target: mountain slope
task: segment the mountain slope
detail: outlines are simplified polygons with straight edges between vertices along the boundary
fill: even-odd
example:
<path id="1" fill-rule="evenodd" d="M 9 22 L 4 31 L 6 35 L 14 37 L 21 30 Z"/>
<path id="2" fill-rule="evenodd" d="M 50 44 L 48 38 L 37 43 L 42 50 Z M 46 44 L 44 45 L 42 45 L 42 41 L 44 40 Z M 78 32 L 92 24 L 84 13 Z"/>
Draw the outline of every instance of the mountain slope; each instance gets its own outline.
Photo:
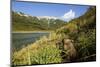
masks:
<path id="1" fill-rule="evenodd" d="M 48 16 L 42 17 L 32 16 L 26 15 L 20 12 L 21 13 L 13 12 L 12 13 L 12 27 L 13 31 L 34 31 L 35 30 L 36 31 L 41 30 L 39 31 L 44 30 L 54 30 L 64 25 L 65 23 L 65 22 L 61 20 L 54 17 L 46 17 Z M 48 19 L 49 19 L 49 20 L 48 21 Z"/>

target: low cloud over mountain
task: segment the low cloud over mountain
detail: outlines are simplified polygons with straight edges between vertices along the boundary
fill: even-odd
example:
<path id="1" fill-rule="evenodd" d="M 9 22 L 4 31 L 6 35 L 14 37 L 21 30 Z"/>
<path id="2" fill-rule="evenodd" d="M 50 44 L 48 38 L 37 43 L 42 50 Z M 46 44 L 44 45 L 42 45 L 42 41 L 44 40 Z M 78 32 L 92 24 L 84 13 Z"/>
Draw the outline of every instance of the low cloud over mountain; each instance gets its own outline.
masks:
<path id="1" fill-rule="evenodd" d="M 70 21 L 70 20 L 75 18 L 75 13 L 71 8 L 70 11 L 66 12 L 62 17 L 62 19 L 67 20 L 65 21 Z"/>

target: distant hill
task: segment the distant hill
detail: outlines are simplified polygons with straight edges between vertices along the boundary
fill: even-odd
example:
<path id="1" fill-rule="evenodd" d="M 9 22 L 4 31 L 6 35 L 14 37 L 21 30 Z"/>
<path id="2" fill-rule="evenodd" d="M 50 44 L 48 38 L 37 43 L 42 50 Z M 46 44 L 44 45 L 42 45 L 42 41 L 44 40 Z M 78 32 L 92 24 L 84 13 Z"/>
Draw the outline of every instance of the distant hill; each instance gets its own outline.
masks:
<path id="1" fill-rule="evenodd" d="M 12 11 L 12 30 L 15 31 L 36 31 L 47 30 L 45 31 L 52 30 L 56 30 L 58 28 L 62 27 L 65 23 L 66 22 L 55 17 L 43 16 L 33 16 L 27 15 L 21 12 L 16 12 Z"/>

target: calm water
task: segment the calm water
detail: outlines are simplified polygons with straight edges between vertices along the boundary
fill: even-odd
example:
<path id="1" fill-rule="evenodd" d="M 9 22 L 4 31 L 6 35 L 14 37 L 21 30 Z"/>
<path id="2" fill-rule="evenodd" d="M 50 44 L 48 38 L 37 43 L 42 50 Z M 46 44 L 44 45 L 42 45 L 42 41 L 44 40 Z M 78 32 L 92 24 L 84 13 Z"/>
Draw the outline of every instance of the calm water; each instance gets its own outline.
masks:
<path id="1" fill-rule="evenodd" d="M 46 35 L 47 37 L 49 33 L 45 33 L 41 32 L 43 33 L 12 33 L 12 49 L 14 50 L 18 50 L 22 48 L 23 47 L 27 46 L 29 44 L 34 43 L 36 40 L 41 39 L 39 38 Z"/>

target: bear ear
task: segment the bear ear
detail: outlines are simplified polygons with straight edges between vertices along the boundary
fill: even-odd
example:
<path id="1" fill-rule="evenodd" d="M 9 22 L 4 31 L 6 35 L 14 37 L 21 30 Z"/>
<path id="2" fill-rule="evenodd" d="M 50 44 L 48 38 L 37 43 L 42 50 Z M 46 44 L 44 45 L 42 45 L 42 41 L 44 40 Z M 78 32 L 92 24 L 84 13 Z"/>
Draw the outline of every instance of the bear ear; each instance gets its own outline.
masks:
<path id="1" fill-rule="evenodd" d="M 74 42 L 74 40 L 71 40 L 71 42 Z"/>

